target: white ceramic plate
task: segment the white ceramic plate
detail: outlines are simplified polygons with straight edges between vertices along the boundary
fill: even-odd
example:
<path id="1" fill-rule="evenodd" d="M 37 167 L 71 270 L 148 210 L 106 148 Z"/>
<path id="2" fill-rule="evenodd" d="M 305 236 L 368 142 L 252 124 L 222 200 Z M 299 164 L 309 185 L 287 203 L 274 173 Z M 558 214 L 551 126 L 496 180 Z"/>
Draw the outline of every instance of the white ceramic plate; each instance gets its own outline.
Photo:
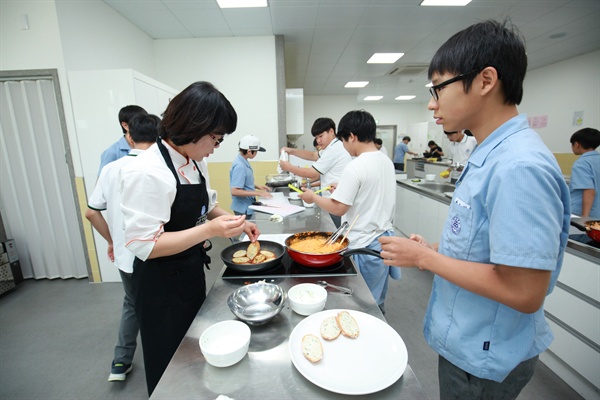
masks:
<path id="1" fill-rule="evenodd" d="M 355 339 L 350 339 L 341 335 L 337 339 L 330 341 L 323 339 L 320 334 L 320 325 L 325 318 L 337 315 L 341 310 L 326 310 L 307 317 L 298 324 L 291 333 L 289 341 L 289 350 L 293 364 L 304 377 L 319 387 L 336 393 L 352 395 L 360 395 L 374 393 L 384 389 L 395 383 L 402 375 L 406 368 L 408 359 L 406 346 L 398 333 L 385 322 L 368 314 L 352 310 L 347 310 L 357 321 L 360 331 L 359 337 Z M 301 348 L 301 343 L 303 336 L 310 333 L 319 337 L 322 343 L 324 352 L 323 359 L 316 363 L 312 363 L 303 356 Z"/>

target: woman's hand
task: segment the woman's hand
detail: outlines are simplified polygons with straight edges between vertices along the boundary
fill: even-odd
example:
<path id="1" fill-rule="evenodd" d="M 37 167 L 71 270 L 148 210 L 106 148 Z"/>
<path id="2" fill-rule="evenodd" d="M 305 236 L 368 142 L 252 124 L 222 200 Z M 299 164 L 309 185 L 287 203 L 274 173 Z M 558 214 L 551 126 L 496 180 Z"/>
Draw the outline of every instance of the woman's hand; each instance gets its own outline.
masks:
<path id="1" fill-rule="evenodd" d="M 207 222 L 210 226 L 211 231 L 213 234 L 211 236 L 218 236 L 228 238 L 239 236 L 244 231 L 246 216 L 221 215 Z"/>
<path id="2" fill-rule="evenodd" d="M 260 234 L 260 232 L 256 224 L 252 222 L 249 221 L 245 221 L 245 225 L 243 230 L 246 234 L 247 235 L 251 242 L 255 242 Z"/>

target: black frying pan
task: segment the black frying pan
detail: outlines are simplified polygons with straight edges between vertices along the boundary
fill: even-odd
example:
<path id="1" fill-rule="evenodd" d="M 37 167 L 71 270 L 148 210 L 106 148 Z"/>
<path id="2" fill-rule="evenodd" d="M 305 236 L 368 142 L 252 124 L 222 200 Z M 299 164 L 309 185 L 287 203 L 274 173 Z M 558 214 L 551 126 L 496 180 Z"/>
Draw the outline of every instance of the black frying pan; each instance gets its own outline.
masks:
<path id="1" fill-rule="evenodd" d="M 238 242 L 222 250 L 221 254 L 221 258 L 227 267 L 231 268 L 233 270 L 243 272 L 251 272 L 267 270 L 276 266 L 280 263 L 285 251 L 285 247 L 278 243 L 270 241 L 259 240 L 261 250 L 271 251 L 275 254 L 276 258 L 259 264 L 237 264 L 232 262 L 233 254 L 239 250 L 246 250 L 251 241 Z"/>

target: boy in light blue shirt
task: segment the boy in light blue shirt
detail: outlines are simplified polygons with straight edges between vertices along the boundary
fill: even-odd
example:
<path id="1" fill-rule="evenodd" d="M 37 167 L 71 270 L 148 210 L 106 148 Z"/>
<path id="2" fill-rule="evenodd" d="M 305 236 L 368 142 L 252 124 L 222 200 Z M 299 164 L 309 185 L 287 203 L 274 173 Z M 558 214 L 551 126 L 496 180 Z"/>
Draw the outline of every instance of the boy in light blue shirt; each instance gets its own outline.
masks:
<path id="1" fill-rule="evenodd" d="M 570 141 L 573 153 L 580 156 L 573 164 L 570 182 L 571 208 L 571 212 L 576 215 L 583 217 L 590 217 L 596 219 L 600 219 L 600 154 L 596 149 L 600 144 L 600 131 L 592 128 L 585 128 L 576 132 L 571 136 Z"/>
<path id="2" fill-rule="evenodd" d="M 545 298 L 553 289 L 561 267 L 568 236 L 570 217 L 569 191 L 554 157 L 536 132 L 529 128 L 526 116 L 518 114 L 517 107 L 523 97 L 523 82 L 527 67 L 525 48 L 518 32 L 508 22 L 484 21 L 455 34 L 437 51 L 428 69 L 433 83 L 429 105 L 436 121 L 446 131 L 470 129 L 478 143 L 457 183 L 440 243 L 429 244 L 419 235 L 411 235 L 409 239 L 396 237 L 380 237 L 385 264 L 426 269 L 436 274 L 424 323 L 424 334 L 427 342 L 439 355 L 440 399 L 515 399 L 532 376 L 540 353 L 547 349 L 553 339 L 543 308 Z"/>

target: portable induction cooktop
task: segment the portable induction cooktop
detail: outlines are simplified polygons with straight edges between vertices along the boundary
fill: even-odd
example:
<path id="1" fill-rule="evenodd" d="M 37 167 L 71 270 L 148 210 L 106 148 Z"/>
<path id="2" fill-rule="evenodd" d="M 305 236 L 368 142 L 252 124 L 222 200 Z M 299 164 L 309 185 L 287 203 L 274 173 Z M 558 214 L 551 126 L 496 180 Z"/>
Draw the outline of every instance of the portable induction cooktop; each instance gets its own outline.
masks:
<path id="1" fill-rule="evenodd" d="M 268 270 L 262 271 L 250 271 L 246 272 L 233 270 L 227 267 L 222 276 L 222 279 L 253 279 L 289 277 L 321 277 L 344 276 L 353 276 L 357 275 L 357 271 L 350 257 L 344 257 L 342 261 L 334 265 L 322 268 L 316 268 L 302 265 L 291 259 L 287 252 L 283 255 L 281 263 Z"/>

